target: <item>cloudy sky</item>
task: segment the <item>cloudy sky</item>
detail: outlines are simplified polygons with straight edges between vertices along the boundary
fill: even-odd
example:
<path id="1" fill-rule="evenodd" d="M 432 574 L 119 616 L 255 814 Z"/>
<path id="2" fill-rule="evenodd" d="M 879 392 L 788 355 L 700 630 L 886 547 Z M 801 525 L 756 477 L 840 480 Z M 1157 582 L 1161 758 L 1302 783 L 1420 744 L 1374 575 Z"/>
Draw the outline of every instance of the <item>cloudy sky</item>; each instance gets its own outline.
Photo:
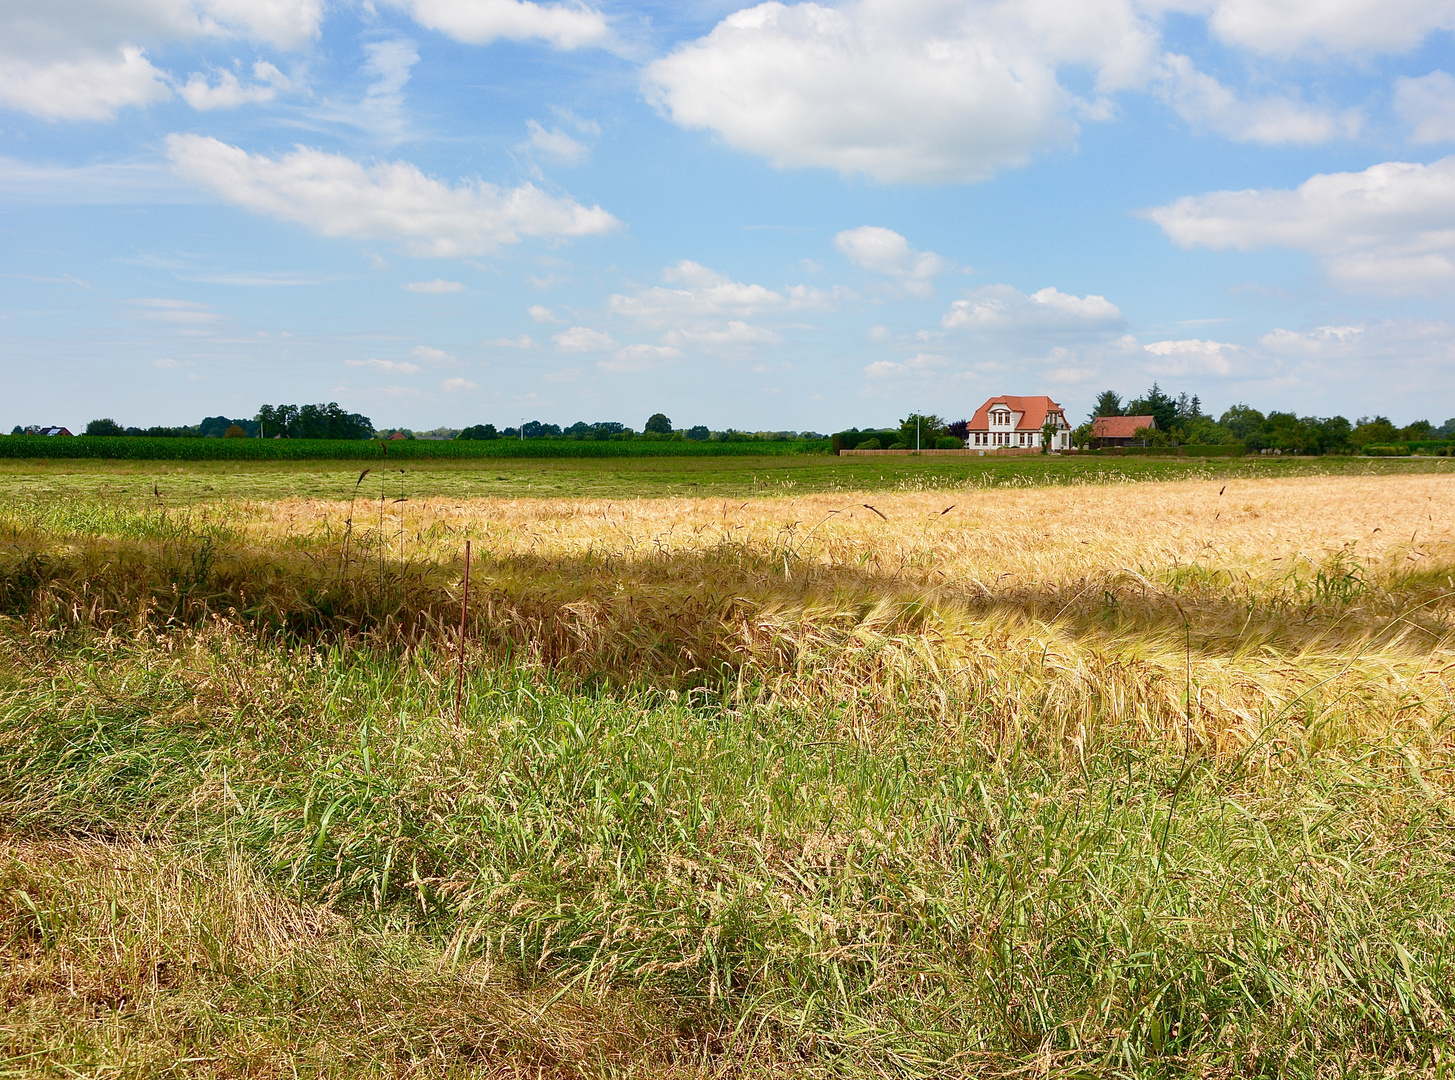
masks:
<path id="1" fill-rule="evenodd" d="M 1101 388 L 1188 390 L 1219 411 L 1230 404 L 1441 422 L 1455 412 L 1455 0 L 853 0 L 745 5 L 719 0 L 553 3 L 502 0 L 0 0 L 0 424 L 185 423 L 216 413 L 250 417 L 261 402 L 336 401 L 381 423 L 416 426 L 614 419 L 636 426 L 660 409 L 681 426 L 818 429 L 891 422 L 913 408 L 962 417 L 992 393 L 1049 393 L 1079 415 Z"/>

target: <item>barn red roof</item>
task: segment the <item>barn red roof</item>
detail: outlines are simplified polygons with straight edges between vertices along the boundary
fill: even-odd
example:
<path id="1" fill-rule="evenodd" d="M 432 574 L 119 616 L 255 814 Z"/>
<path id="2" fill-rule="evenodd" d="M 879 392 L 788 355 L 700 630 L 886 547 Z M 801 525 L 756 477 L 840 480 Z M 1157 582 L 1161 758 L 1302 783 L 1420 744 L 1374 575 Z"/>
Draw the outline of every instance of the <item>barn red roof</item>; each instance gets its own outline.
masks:
<path id="1" fill-rule="evenodd" d="M 967 426 L 971 430 L 990 430 L 989 413 L 993 407 L 1002 405 L 1011 412 L 1022 414 L 1015 431 L 1039 431 L 1045 422 L 1047 413 L 1052 412 L 1064 415 L 1062 407 L 1047 396 L 1014 396 L 1004 395 L 989 399 L 977 410 Z"/>
<path id="2" fill-rule="evenodd" d="M 1134 438 L 1138 428 L 1156 428 L 1155 418 L 1151 416 L 1115 416 L 1111 417 L 1096 417 L 1092 423 L 1092 438 Z"/>

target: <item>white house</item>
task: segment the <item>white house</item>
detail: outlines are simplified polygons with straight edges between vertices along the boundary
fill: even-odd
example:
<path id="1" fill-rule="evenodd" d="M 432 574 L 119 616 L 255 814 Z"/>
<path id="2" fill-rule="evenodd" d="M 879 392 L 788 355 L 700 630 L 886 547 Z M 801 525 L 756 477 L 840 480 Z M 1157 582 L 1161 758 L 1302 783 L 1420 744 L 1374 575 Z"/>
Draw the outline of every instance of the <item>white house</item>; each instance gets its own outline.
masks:
<path id="1" fill-rule="evenodd" d="M 999 448 L 1031 449 L 1041 447 L 1042 430 L 1048 419 L 1054 423 L 1056 430 L 1048 448 L 1052 450 L 1066 450 L 1071 448 L 1071 429 L 1065 418 L 1063 408 L 1046 396 L 1014 396 L 1005 395 L 990 398 L 977 410 L 968 424 L 966 444 L 968 448 L 992 449 Z"/>

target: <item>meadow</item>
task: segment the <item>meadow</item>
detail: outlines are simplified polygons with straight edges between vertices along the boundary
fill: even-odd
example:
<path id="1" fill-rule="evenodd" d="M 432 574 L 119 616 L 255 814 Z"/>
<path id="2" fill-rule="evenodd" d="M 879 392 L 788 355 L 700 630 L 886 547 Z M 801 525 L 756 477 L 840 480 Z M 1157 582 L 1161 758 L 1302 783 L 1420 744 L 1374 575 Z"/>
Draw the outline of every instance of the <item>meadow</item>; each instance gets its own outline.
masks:
<path id="1" fill-rule="evenodd" d="M 75 1076 L 1444 1076 L 1455 1028 L 1454 518 L 1444 462 L 886 461 L 553 463 L 359 473 L 320 463 L 262 467 L 6 463 L 0 478 L 0 1074 Z"/>

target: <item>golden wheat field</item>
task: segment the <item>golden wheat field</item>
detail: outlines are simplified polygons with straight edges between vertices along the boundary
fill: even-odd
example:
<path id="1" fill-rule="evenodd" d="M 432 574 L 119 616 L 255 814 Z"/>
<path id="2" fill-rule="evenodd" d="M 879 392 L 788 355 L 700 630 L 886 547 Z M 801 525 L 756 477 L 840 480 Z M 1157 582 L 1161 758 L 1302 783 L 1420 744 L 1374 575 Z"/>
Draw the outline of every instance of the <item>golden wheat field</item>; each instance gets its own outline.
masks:
<path id="1" fill-rule="evenodd" d="M 472 539 L 486 634 L 521 627 L 519 642 L 542 660 L 580 669 L 670 666 L 682 675 L 725 657 L 759 672 L 787 699 L 838 696 L 850 723 L 871 723 L 908 692 L 937 717 L 957 716 L 965 700 L 1000 700 L 1035 685 L 1041 711 L 1068 734 L 1109 718 L 1170 736 L 1181 724 L 1222 750 L 1241 749 L 1280 724 L 1274 743 L 1311 726 L 1334 738 L 1344 726 L 1397 724 L 1420 744 L 1450 705 L 1451 617 L 1455 612 L 1455 479 L 1419 476 L 1392 478 L 1322 477 L 924 493 L 879 493 L 752 500 L 412 500 L 354 504 L 289 501 L 250 507 L 240 519 L 253 542 L 311 545 L 358 530 L 353 573 L 367 574 L 369 558 L 459 564 L 465 538 Z M 1197 689 L 1190 711 L 1182 699 L 1189 679 Z"/>

